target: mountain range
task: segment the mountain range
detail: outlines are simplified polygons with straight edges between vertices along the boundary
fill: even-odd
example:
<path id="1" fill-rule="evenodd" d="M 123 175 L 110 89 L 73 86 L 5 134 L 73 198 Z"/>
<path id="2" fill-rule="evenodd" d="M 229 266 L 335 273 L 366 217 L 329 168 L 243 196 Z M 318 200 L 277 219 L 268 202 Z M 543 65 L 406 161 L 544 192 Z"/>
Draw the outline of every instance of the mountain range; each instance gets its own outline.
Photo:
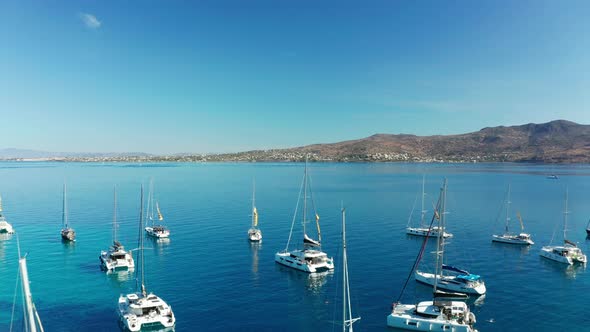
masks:
<path id="1" fill-rule="evenodd" d="M 564 120 L 556 120 L 546 123 L 538 124 L 530 123 L 525 125 L 488 127 L 475 132 L 453 135 L 418 136 L 409 134 L 376 134 L 366 138 L 327 144 L 318 144 L 286 149 L 256 150 L 236 153 L 203 155 L 199 154 L 179 154 L 160 156 L 143 153 L 60 153 L 15 149 L 0 149 L 0 159 L 48 159 L 78 161 L 227 161 L 300 161 L 308 158 L 313 161 L 388 161 L 433 162 L 441 161 L 452 162 L 533 162 L 556 163 L 590 163 L 590 125 L 584 125 Z"/>

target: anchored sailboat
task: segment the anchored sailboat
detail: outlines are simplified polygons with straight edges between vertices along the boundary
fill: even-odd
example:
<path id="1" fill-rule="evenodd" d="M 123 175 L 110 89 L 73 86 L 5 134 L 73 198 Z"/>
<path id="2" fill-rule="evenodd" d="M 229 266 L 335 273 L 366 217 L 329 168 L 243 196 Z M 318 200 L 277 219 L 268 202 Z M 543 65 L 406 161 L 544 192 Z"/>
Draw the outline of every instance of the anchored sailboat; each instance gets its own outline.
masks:
<path id="1" fill-rule="evenodd" d="M 260 242 L 262 239 L 262 235 L 261 231 L 258 227 L 258 213 L 257 209 L 255 205 L 255 182 L 253 182 L 252 215 L 251 227 L 248 231 L 248 237 L 250 241 L 255 242 Z"/>
<path id="2" fill-rule="evenodd" d="M 342 208 L 342 234 L 343 256 L 342 260 L 343 270 L 343 312 L 343 332 L 353 332 L 353 325 L 356 321 L 360 320 L 360 317 L 353 318 L 350 299 L 350 292 L 349 279 L 347 258 L 346 245 L 346 235 L 345 231 L 346 229 L 345 224 L 346 212 L 344 208 Z"/>
<path id="3" fill-rule="evenodd" d="M 141 196 L 139 226 L 139 242 L 138 259 L 140 263 L 140 280 L 141 285 L 136 292 L 125 295 L 121 295 L 118 301 L 119 315 L 124 327 L 133 332 L 139 331 L 144 327 L 162 327 L 167 328 L 175 326 L 175 317 L 171 308 L 164 300 L 152 293 L 146 291 L 145 283 L 143 243 L 142 229 L 143 225 L 143 185 L 141 188 Z"/>
<path id="4" fill-rule="evenodd" d="M 553 246 L 549 245 L 542 248 L 540 255 L 542 257 L 562 263 L 570 265 L 577 263 L 585 264 L 587 261 L 587 257 L 574 242 L 567 240 L 567 224 L 569 211 L 568 210 L 568 191 L 566 188 L 565 200 L 563 236 L 564 242 L 564 246 Z"/>
<path id="5" fill-rule="evenodd" d="M 498 235 L 493 235 L 492 241 L 497 242 L 513 244 L 520 245 L 530 245 L 534 244 L 531 238 L 530 234 L 524 233 L 524 227 L 521 215 L 517 211 L 517 217 L 520 223 L 521 231 L 518 235 L 512 234 L 509 231 L 509 224 L 511 220 L 510 215 L 510 207 L 511 203 L 510 199 L 511 187 L 509 184 L 508 189 L 506 203 L 506 215 L 505 230 L 504 234 Z"/>
<path id="6" fill-rule="evenodd" d="M 113 197 L 114 201 L 113 224 L 113 244 L 108 251 L 102 251 L 99 257 L 101 264 L 101 268 L 106 271 L 125 270 L 130 270 L 134 268 L 134 260 L 132 254 L 124 249 L 124 247 L 118 240 L 117 236 L 118 232 L 117 213 L 117 196 L 116 187 L 115 187 Z"/>
<path id="7" fill-rule="evenodd" d="M 439 249 L 437 250 L 436 257 L 437 262 L 436 273 L 431 273 L 420 271 L 416 271 L 415 277 L 418 282 L 433 286 L 437 283 L 439 289 L 468 294 L 475 294 L 480 295 L 485 294 L 486 290 L 485 284 L 479 275 L 472 274 L 465 270 L 456 267 L 443 264 L 445 240 L 439 231 L 438 236 Z M 445 179 L 439 200 L 440 205 L 437 206 L 434 218 L 438 220 L 440 229 L 445 229 L 446 219 L 446 202 L 447 180 Z M 438 212 L 442 209 L 442 213 Z"/>
<path id="8" fill-rule="evenodd" d="M 68 219 L 67 200 L 67 190 L 66 185 L 64 182 L 63 188 L 63 192 L 62 213 L 62 219 L 63 227 L 61 231 L 61 234 L 62 240 L 67 241 L 75 241 L 75 238 L 76 234 L 73 228 L 70 227 Z"/>
<path id="9" fill-rule="evenodd" d="M 14 230 L 11 224 L 8 223 L 3 215 L 2 202 L 1 196 L 0 198 L 0 234 L 13 234 L 14 232 Z"/>
<path id="10" fill-rule="evenodd" d="M 416 304 L 402 304 L 400 301 L 412 273 L 418 264 L 426 246 L 427 238 L 425 238 L 420 251 L 397 301 L 392 306 L 392 312 L 387 318 L 387 326 L 408 330 L 419 331 L 440 331 L 467 332 L 478 332 L 474 327 L 476 319 L 466 303 L 462 301 L 451 301 L 448 297 L 453 297 L 458 294 L 439 292 L 440 278 L 434 278 L 433 289 L 433 297 L 432 301 L 423 301 Z M 445 182 L 431 222 L 431 227 L 436 218 L 444 227 L 446 182 L 445 178 Z M 442 274 L 443 265 L 444 239 L 440 232 L 437 238 L 437 261 L 435 275 Z M 437 213 L 442 206 L 442 214 Z"/>
<path id="11" fill-rule="evenodd" d="M 453 236 L 453 234 L 447 232 L 443 229 L 440 229 L 439 226 L 433 226 L 432 229 L 425 226 L 425 217 L 428 211 L 425 208 L 425 198 L 426 194 L 424 188 L 425 190 L 425 176 L 423 176 L 421 198 L 421 210 L 420 227 L 412 227 L 411 224 L 415 204 L 408 220 L 408 224 L 406 228 L 406 232 L 408 235 L 423 236 L 437 237 L 439 232 L 443 232 L 443 237 L 448 238 Z"/>
<path id="12" fill-rule="evenodd" d="M 148 221 L 146 224 L 145 230 L 149 236 L 152 236 L 158 238 L 167 238 L 170 236 L 170 232 L 168 228 L 161 223 L 164 219 L 157 200 L 154 205 L 153 182 L 150 182 L 150 190 L 148 196 L 148 205 L 147 209 L 148 213 Z M 156 225 L 156 218 L 154 215 L 154 208 L 156 209 L 157 219 L 160 223 Z"/>
<path id="13" fill-rule="evenodd" d="M 309 184 L 309 178 L 306 160 L 303 180 L 298 199 L 295 212 L 293 218 L 288 241 L 285 250 L 275 253 L 275 261 L 280 264 L 306 272 L 317 272 L 334 269 L 333 258 L 328 258 L 327 254 L 321 250 L 321 235 L 319 223 L 320 218 L 315 208 L 312 194 Z M 293 231 L 293 227 L 297 216 L 297 212 L 301 196 L 303 196 L 302 223 L 303 233 L 303 249 L 299 249 L 289 250 L 289 247 Z M 314 212 L 318 236 L 318 240 L 313 239 L 306 234 L 306 225 L 309 221 L 307 219 L 307 196 L 309 190 L 310 198 Z"/>

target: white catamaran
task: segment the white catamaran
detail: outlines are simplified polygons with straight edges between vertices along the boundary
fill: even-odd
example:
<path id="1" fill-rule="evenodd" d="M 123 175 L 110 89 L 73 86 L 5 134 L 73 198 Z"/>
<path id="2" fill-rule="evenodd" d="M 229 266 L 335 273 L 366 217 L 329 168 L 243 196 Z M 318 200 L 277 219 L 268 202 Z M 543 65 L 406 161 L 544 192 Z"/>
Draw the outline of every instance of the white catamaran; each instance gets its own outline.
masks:
<path id="1" fill-rule="evenodd" d="M 130 270 L 134 269 L 134 260 L 132 254 L 124 249 L 124 247 L 117 239 L 118 230 L 117 215 L 117 201 L 116 186 L 114 189 L 114 201 L 113 224 L 113 244 L 108 251 L 102 251 L 99 257 L 101 264 L 101 268 L 106 271 L 110 272 L 118 270 Z"/>
<path id="2" fill-rule="evenodd" d="M 492 240 L 493 242 L 497 242 L 513 244 L 520 245 L 530 245 L 534 244 L 529 233 L 524 233 L 524 227 L 521 215 L 517 211 L 517 217 L 520 223 L 521 231 L 518 235 L 509 233 L 509 224 L 511 220 L 510 215 L 510 204 L 511 206 L 510 196 L 511 188 L 509 184 L 508 188 L 506 204 L 506 216 L 505 229 L 504 234 L 498 235 L 493 235 Z"/>
<path id="3" fill-rule="evenodd" d="M 387 326 L 396 328 L 415 331 L 440 331 L 463 332 L 478 332 L 474 327 L 476 319 L 466 303 L 462 301 L 452 301 L 447 298 L 457 295 L 438 291 L 439 287 L 440 278 L 433 278 L 433 301 L 423 301 L 416 304 L 402 304 L 400 302 L 405 286 L 398 299 L 393 305 L 391 314 L 387 318 Z M 444 245 L 444 239 L 440 233 L 437 239 L 436 269 L 435 275 L 442 274 Z M 440 214 L 439 223 L 444 224 L 446 181 L 441 192 L 441 196 L 435 210 L 435 216 L 438 215 L 438 211 L 442 205 L 443 214 Z M 427 239 L 425 239 L 418 257 L 420 258 L 425 248 Z M 419 261 L 417 257 L 416 263 L 412 268 L 413 271 Z"/>
<path id="4" fill-rule="evenodd" d="M 434 226 L 431 228 L 425 226 L 425 217 L 428 211 L 425 208 L 425 198 L 426 194 L 424 188 L 425 190 L 425 177 L 423 176 L 422 186 L 421 201 L 421 210 L 420 227 L 412 227 L 411 223 L 415 205 L 415 203 L 413 207 L 408 220 L 408 224 L 406 228 L 406 232 L 408 235 L 421 236 L 437 237 L 441 230 L 444 238 L 448 238 L 453 236 L 453 234 L 447 232 L 443 229 L 439 228 L 439 226 Z"/>
<path id="5" fill-rule="evenodd" d="M 343 274 L 343 309 L 343 332 L 353 332 L 353 325 L 356 321 L 360 320 L 360 317 L 353 318 L 350 299 L 350 289 L 349 282 L 348 265 L 347 261 L 345 223 L 346 225 L 345 216 L 345 210 L 346 209 L 342 208 L 342 240 L 343 252 L 342 256 Z"/>
<path id="6" fill-rule="evenodd" d="M 333 258 L 328 258 L 327 254 L 321 250 L 321 235 L 319 223 L 319 216 L 315 210 L 315 206 L 309 183 L 309 179 L 306 160 L 303 180 L 292 222 L 288 241 L 285 250 L 275 253 L 275 261 L 280 264 L 302 271 L 311 273 L 334 269 Z M 289 247 L 298 210 L 301 196 L 303 196 L 302 222 L 303 232 L 303 249 L 299 249 L 289 250 Z M 318 241 L 309 237 L 306 232 L 307 216 L 307 195 L 309 189 L 312 206 L 314 211 L 318 237 Z"/>
<path id="7" fill-rule="evenodd" d="M 75 241 L 75 238 L 76 234 L 73 228 L 70 227 L 68 219 L 67 200 L 67 190 L 66 185 L 64 182 L 63 188 L 63 192 L 62 213 L 62 221 L 63 227 L 61 231 L 61 234 L 62 240 L 67 241 Z"/>
<path id="8" fill-rule="evenodd" d="M 160 238 L 167 238 L 170 236 L 170 232 L 168 228 L 161 223 L 164 219 L 157 200 L 154 205 L 153 183 L 150 183 L 150 190 L 148 196 L 148 205 L 147 209 L 148 213 L 146 225 L 145 230 L 149 236 Z M 154 215 L 154 208 L 156 208 L 157 218 L 160 223 L 156 225 L 156 218 Z"/>
<path id="9" fill-rule="evenodd" d="M 252 210 L 252 216 L 251 227 L 248 231 L 248 237 L 250 241 L 255 242 L 260 242 L 262 239 L 262 235 L 261 231 L 258 227 L 258 213 L 257 209 L 255 205 L 255 183 L 253 183 Z"/>
<path id="10" fill-rule="evenodd" d="M 563 235 L 564 241 L 564 246 L 555 246 L 549 245 L 543 247 L 540 253 L 541 257 L 556 261 L 562 263 L 570 265 L 577 263 L 585 264 L 587 261 L 587 257 L 581 250 L 575 243 L 568 240 L 566 235 L 567 229 L 568 213 L 569 215 L 568 206 L 568 192 L 566 188 L 565 202 Z"/>
<path id="11" fill-rule="evenodd" d="M 133 332 L 139 331 L 143 328 L 153 327 L 156 328 L 172 328 L 175 324 L 175 317 L 171 308 L 164 300 L 152 293 L 147 293 L 145 285 L 143 242 L 142 230 L 143 224 L 143 185 L 141 191 L 141 196 L 139 228 L 139 243 L 138 257 L 140 264 L 140 280 L 141 285 L 137 292 L 125 295 L 121 295 L 118 301 L 119 315 L 121 321 L 125 328 Z"/>
<path id="12" fill-rule="evenodd" d="M 432 286 L 437 285 L 438 289 L 467 294 L 475 294 L 480 295 L 485 294 L 486 290 L 485 284 L 479 275 L 472 274 L 465 270 L 443 264 L 445 242 L 443 237 L 440 232 L 437 239 L 440 244 L 440 248 L 437 252 L 437 265 L 440 261 L 441 268 L 437 268 L 438 272 L 431 273 L 420 271 L 416 271 L 415 275 L 416 281 Z M 440 195 L 439 204 L 435 213 L 435 218 L 438 220 L 440 229 L 445 229 L 446 219 L 446 202 L 447 180 L 445 179 Z M 443 209 L 441 213 L 437 213 L 439 209 Z M 444 272 L 451 273 L 446 275 Z"/>
<path id="13" fill-rule="evenodd" d="M 14 230 L 11 224 L 8 223 L 3 215 L 2 202 L 1 196 L 0 198 L 0 234 L 13 234 L 14 232 Z"/>

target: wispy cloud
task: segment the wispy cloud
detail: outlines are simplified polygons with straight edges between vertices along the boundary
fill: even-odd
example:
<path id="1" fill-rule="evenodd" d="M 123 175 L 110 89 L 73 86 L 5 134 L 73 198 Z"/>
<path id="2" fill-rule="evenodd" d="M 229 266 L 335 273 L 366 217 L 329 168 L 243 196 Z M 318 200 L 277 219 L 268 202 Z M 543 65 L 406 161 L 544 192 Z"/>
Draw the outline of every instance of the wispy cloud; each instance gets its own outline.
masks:
<path id="1" fill-rule="evenodd" d="M 82 21 L 88 28 L 92 29 L 96 29 L 100 28 L 101 24 L 102 24 L 94 15 L 87 13 L 79 13 L 79 16 Z"/>

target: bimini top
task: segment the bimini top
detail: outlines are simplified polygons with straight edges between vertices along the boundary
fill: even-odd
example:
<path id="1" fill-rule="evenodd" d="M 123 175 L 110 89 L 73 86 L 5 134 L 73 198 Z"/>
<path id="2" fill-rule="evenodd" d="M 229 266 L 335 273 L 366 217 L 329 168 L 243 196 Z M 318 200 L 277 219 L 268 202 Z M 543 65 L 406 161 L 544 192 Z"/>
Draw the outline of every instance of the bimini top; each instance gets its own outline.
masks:
<path id="1" fill-rule="evenodd" d="M 457 278 L 460 279 L 471 281 L 476 281 L 480 279 L 481 278 L 480 275 L 470 274 L 460 274 L 462 275 L 457 275 Z"/>

